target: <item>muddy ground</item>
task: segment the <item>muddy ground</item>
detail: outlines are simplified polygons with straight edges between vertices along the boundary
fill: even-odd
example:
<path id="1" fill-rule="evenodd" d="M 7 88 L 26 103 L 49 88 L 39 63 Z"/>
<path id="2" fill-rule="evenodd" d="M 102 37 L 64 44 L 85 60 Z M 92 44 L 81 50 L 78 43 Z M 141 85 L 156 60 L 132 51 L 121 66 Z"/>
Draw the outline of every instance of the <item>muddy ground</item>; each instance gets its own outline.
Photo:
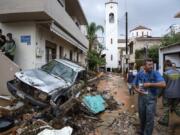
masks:
<path id="1" fill-rule="evenodd" d="M 137 110 L 137 94 L 130 96 L 128 92 L 126 83 L 125 82 L 123 77 L 118 75 L 119 74 L 107 74 L 105 78 L 101 80 L 98 86 L 98 90 L 101 91 L 109 91 L 113 95 L 117 102 L 123 102 L 124 106 L 117 110 L 111 111 L 107 111 L 102 114 L 101 113 L 101 117 L 104 122 L 98 129 L 98 131 L 97 135 L 136 135 L 139 128 L 139 122 Z M 154 131 L 153 135 L 180 135 L 180 118 L 178 117 L 173 113 L 171 114 L 169 127 L 164 127 L 158 124 L 157 121 L 162 114 L 162 106 L 161 99 L 158 99 L 157 110 L 155 125 Z M 134 125 L 136 129 L 128 128 L 128 126 L 124 127 L 115 128 L 109 127 L 109 123 L 110 123 L 115 119 L 117 118 L 119 114 L 122 114 L 122 112 L 132 116 L 133 117 L 135 117 L 136 121 L 131 120 L 134 123 L 129 123 L 133 125 Z M 125 126 L 126 125 L 127 121 L 123 121 Z"/>
<path id="2" fill-rule="evenodd" d="M 71 126 L 74 130 L 72 135 L 136 135 L 139 128 L 139 122 L 137 110 L 137 94 L 130 96 L 127 89 L 127 86 L 122 75 L 117 74 L 106 73 L 96 84 L 98 88 L 92 87 L 91 89 L 99 92 L 105 95 L 108 100 L 109 106 L 105 111 L 92 117 L 87 114 L 82 113 L 82 111 L 78 107 L 74 107 L 76 111 L 72 110 L 69 114 L 58 120 L 61 125 L 55 124 L 58 126 L 55 128 L 61 128 L 64 126 Z M 171 114 L 169 127 L 165 127 L 158 125 L 157 121 L 162 114 L 162 108 L 161 99 L 158 99 L 157 111 L 156 116 L 155 126 L 153 135 L 180 135 L 180 118 L 175 115 L 176 114 Z M 31 116 L 39 114 L 36 112 L 31 113 L 23 114 L 24 119 L 31 119 Z M 5 102 L 0 100 L 0 106 L 7 104 L 9 104 Z M 46 122 L 52 126 L 52 120 Z M 113 104 L 110 100 L 114 101 L 112 97 L 117 101 Z"/>

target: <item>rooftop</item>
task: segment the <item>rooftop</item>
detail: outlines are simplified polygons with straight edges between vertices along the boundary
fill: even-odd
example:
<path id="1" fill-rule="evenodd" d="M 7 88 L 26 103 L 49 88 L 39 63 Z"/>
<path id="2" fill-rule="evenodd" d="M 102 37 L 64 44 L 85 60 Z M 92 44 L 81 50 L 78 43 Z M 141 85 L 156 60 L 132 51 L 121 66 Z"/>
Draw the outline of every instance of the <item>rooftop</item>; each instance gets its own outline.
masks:
<path id="1" fill-rule="evenodd" d="M 162 50 L 168 48 L 178 47 L 180 51 L 180 43 L 176 43 L 174 44 L 173 44 L 166 46 L 160 48 L 160 50 Z"/>
<path id="2" fill-rule="evenodd" d="M 151 29 L 146 27 L 141 25 L 140 25 L 135 28 L 129 31 L 141 30 L 139 29 L 153 30 Z"/>
<path id="3" fill-rule="evenodd" d="M 149 41 L 152 40 L 150 41 L 155 40 L 160 41 L 161 39 L 161 37 L 139 37 L 135 39 L 138 41 Z"/>
<path id="4" fill-rule="evenodd" d="M 124 39 L 118 39 L 118 43 L 126 43 L 126 40 Z"/>

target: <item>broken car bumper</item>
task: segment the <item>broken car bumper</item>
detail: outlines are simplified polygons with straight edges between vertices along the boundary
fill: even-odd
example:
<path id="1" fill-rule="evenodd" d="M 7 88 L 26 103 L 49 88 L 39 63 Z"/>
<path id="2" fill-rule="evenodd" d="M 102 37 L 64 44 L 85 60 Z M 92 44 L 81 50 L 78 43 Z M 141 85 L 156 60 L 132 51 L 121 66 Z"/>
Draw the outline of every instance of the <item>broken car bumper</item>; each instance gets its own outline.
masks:
<path id="1" fill-rule="evenodd" d="M 47 104 L 42 102 L 35 99 L 31 96 L 25 93 L 17 88 L 14 83 L 14 80 L 12 81 L 7 82 L 7 86 L 9 91 L 12 95 L 21 99 L 25 101 L 27 101 L 34 105 L 36 105 L 42 107 L 46 107 L 49 105 Z"/>

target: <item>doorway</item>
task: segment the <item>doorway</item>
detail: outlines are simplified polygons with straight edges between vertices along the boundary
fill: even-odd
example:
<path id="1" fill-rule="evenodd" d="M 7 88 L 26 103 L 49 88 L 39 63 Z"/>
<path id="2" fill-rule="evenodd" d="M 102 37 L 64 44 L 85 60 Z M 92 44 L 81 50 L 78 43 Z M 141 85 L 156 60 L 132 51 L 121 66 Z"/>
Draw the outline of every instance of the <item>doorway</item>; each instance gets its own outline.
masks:
<path id="1" fill-rule="evenodd" d="M 56 59 L 56 49 L 57 45 L 56 44 L 49 41 L 46 41 L 45 45 L 46 49 L 45 48 L 46 52 L 46 62 L 48 62 L 54 59 Z"/>

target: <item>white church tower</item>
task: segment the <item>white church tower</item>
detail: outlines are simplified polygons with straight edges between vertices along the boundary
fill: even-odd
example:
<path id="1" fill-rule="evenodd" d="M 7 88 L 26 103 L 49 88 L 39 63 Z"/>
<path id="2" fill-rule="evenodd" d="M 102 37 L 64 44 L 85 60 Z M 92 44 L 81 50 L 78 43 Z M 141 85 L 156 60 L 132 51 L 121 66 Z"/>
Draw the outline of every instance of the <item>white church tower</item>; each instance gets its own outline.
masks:
<path id="1" fill-rule="evenodd" d="M 118 54 L 118 4 L 117 0 L 107 0 L 107 2 L 105 4 L 106 19 L 105 20 L 105 28 L 106 32 L 105 35 L 106 53 L 106 69 L 111 71 L 114 68 L 118 68 L 119 62 L 118 63 L 119 58 Z"/>

